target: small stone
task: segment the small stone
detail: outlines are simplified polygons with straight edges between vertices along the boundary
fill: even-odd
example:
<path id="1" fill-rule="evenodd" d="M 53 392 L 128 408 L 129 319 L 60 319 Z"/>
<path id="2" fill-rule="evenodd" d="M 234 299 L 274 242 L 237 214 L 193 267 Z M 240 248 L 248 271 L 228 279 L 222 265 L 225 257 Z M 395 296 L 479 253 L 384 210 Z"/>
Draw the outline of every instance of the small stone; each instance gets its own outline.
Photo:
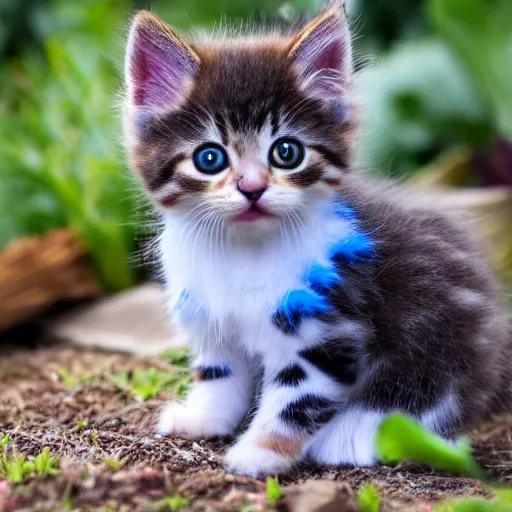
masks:
<path id="1" fill-rule="evenodd" d="M 300 485 L 287 487 L 285 497 L 279 509 L 288 512 L 359 512 L 359 508 L 353 491 L 347 483 L 343 482 L 336 482 L 328 480 L 311 480 Z"/>

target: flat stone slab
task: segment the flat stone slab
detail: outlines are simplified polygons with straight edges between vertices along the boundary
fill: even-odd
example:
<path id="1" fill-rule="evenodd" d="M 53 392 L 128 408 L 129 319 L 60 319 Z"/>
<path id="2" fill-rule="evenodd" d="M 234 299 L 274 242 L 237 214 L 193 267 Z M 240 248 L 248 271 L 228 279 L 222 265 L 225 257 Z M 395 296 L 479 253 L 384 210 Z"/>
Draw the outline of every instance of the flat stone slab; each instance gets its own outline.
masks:
<path id="1" fill-rule="evenodd" d="M 155 284 L 147 284 L 133 289 L 100 299 L 90 304 L 78 307 L 69 312 L 47 321 L 45 325 L 47 332 L 51 337 L 61 339 L 80 346 L 130 353 L 142 357 L 149 357 L 158 355 L 169 348 L 182 347 L 186 345 L 185 335 L 179 330 L 166 310 L 167 299 L 162 287 Z"/>

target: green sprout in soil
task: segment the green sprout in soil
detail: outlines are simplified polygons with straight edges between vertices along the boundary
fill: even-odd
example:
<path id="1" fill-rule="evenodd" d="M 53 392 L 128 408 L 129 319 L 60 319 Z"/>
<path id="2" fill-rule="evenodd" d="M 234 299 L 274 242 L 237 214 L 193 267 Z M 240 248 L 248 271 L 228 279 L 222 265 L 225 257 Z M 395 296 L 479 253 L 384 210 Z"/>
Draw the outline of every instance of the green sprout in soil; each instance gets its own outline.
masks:
<path id="1" fill-rule="evenodd" d="M 284 491 L 276 478 L 268 477 L 266 483 L 267 483 L 266 494 L 267 500 L 272 503 L 274 503 L 284 496 Z"/>
<path id="2" fill-rule="evenodd" d="M 189 352 L 187 348 L 183 347 L 184 348 L 170 349 L 167 350 L 161 354 L 160 358 L 165 361 L 171 366 L 188 367 L 189 363 Z"/>
<path id="3" fill-rule="evenodd" d="M 110 382 L 119 390 L 126 391 L 134 398 L 143 401 L 154 397 L 165 392 L 177 397 L 184 395 L 190 383 L 190 377 L 188 368 L 179 369 L 175 369 L 171 372 L 165 372 L 155 368 L 143 369 L 138 369 L 122 371 L 107 377 Z"/>
<path id="4" fill-rule="evenodd" d="M 46 446 L 36 457 L 32 459 L 34 465 L 35 473 L 42 476 L 54 476 L 58 473 L 59 463 L 59 459 L 56 457 L 51 455 L 49 450 Z"/>
<path id="5" fill-rule="evenodd" d="M 88 424 L 88 420 L 86 418 L 85 420 L 81 420 L 79 421 L 75 424 L 75 428 L 78 430 L 82 430 L 86 428 L 87 428 Z"/>
<path id="6" fill-rule="evenodd" d="M 98 375 L 94 373 L 90 373 L 82 375 L 78 375 L 74 374 L 65 368 L 61 368 L 56 372 L 64 388 L 69 391 L 73 391 L 80 386 L 92 383 L 98 376 Z"/>
<path id="7" fill-rule="evenodd" d="M 108 457 L 104 459 L 104 462 L 109 469 L 113 471 L 118 471 L 124 467 L 127 461 L 124 459 L 117 459 L 112 457 Z"/>
<path id="8" fill-rule="evenodd" d="M 362 512 L 379 512 L 381 507 L 381 498 L 378 490 L 375 485 L 371 484 L 366 484 L 359 489 L 357 493 L 357 500 L 360 508 Z"/>
<path id="9" fill-rule="evenodd" d="M 36 456 L 27 457 L 23 454 L 18 452 L 14 447 L 10 446 L 10 435 L 8 434 L 0 439 L 0 446 L 2 450 L 0 454 L 0 476 L 8 480 L 13 484 L 18 484 L 22 483 L 29 477 L 34 475 L 43 476 L 54 476 L 58 473 L 59 465 L 59 461 L 57 457 L 51 455 L 49 449 L 46 447 Z"/>
<path id="10" fill-rule="evenodd" d="M 174 512 L 182 510 L 190 504 L 189 500 L 178 494 L 170 497 L 164 498 L 162 502 L 162 506 L 159 510 L 159 512 Z"/>
<path id="11" fill-rule="evenodd" d="M 90 432 L 90 437 L 91 441 L 95 447 L 101 450 L 102 448 L 97 436 L 97 431 L 94 429 L 93 428 Z"/>
<path id="12" fill-rule="evenodd" d="M 9 433 L 7 433 L 0 438 L 0 449 L 2 449 L 2 450 L 10 443 L 11 439 L 11 434 Z"/>

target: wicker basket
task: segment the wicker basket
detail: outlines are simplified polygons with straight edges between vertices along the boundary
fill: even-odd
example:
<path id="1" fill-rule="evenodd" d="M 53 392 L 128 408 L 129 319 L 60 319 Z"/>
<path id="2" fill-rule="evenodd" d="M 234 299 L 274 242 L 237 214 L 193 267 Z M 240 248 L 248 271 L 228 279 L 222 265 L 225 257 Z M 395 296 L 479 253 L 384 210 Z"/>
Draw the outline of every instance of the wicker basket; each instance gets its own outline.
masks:
<path id="1" fill-rule="evenodd" d="M 40 313 L 57 302 L 90 298 L 101 294 L 101 289 L 89 263 L 85 249 L 70 230 L 55 230 L 43 236 L 22 238 L 11 243 L 0 255 L 0 331 L 11 327 Z"/>

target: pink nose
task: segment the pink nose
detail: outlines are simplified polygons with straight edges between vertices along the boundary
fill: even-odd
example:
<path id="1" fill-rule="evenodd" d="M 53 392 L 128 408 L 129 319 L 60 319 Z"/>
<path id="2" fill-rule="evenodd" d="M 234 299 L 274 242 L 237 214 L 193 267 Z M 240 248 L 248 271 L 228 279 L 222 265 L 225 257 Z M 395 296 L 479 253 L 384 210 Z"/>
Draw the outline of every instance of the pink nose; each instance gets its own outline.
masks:
<path id="1" fill-rule="evenodd" d="M 254 202 L 258 201 L 268 187 L 268 172 L 266 168 L 260 164 L 256 166 L 253 162 L 252 165 L 247 163 L 244 167 L 243 173 L 237 182 L 237 188 L 249 201 Z"/>

